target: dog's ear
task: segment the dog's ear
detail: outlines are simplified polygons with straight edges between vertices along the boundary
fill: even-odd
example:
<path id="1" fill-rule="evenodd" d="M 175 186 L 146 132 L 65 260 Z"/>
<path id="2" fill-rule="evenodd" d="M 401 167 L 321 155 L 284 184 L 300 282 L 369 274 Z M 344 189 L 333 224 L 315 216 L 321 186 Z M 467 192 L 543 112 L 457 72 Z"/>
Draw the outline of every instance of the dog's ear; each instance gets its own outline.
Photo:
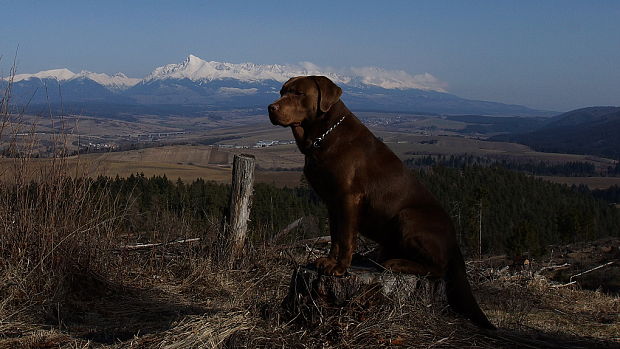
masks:
<path id="1" fill-rule="evenodd" d="M 342 93 L 342 89 L 332 82 L 331 80 L 324 76 L 314 76 L 312 77 L 317 84 L 319 91 L 319 107 L 322 112 L 327 112 L 331 107 L 334 104 L 339 100 Z"/>

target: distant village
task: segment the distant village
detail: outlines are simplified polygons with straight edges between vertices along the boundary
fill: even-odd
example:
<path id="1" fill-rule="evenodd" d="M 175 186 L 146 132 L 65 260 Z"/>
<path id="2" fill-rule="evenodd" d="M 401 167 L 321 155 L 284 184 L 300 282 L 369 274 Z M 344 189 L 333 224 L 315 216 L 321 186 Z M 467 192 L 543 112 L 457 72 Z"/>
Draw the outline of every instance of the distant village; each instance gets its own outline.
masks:
<path id="1" fill-rule="evenodd" d="M 269 147 L 277 145 L 284 145 L 293 144 L 296 142 L 293 140 L 259 140 L 255 145 L 249 146 L 251 145 L 224 144 L 220 144 L 219 147 L 222 148 L 244 149 L 253 148 L 262 148 Z"/>
<path id="2" fill-rule="evenodd" d="M 118 149 L 118 145 L 117 144 L 109 143 L 98 143 L 88 142 L 87 147 L 87 148 L 91 149 L 100 150 L 109 149 L 114 150 Z"/>

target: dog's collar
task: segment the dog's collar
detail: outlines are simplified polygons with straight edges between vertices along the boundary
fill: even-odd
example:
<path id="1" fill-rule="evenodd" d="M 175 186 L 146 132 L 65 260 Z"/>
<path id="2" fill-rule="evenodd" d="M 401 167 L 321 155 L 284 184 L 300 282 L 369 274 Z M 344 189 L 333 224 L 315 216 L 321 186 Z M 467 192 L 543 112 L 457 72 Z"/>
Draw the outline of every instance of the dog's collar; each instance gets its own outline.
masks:
<path id="1" fill-rule="evenodd" d="M 337 123 L 332 126 L 325 132 L 320 136 L 313 141 L 312 143 L 312 147 L 315 149 L 316 149 L 320 148 L 320 144 L 326 136 L 330 133 L 344 120 L 346 115 L 344 116 L 342 116 L 342 117 Z"/>

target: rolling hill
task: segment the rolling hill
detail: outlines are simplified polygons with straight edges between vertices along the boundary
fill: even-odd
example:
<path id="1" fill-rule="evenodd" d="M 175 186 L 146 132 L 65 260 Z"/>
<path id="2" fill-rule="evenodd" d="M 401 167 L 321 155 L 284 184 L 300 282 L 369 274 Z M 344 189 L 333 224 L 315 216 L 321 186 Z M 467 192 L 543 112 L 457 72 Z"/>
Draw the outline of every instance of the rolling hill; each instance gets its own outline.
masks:
<path id="1" fill-rule="evenodd" d="M 547 124 L 536 130 L 528 133 L 503 135 L 494 137 L 491 140 L 498 140 L 515 142 L 527 145 L 539 151 L 548 152 L 598 155 L 616 159 L 620 159 L 620 107 L 604 106 L 597 106 L 574 110 L 551 118 Z"/>

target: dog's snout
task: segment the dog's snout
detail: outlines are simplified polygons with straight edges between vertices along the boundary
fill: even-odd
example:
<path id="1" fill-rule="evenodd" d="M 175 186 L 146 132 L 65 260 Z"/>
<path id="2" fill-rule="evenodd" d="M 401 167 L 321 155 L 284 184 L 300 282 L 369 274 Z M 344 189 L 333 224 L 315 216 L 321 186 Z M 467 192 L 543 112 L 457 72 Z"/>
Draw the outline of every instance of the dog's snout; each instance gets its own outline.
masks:
<path id="1" fill-rule="evenodd" d="M 279 105 L 274 103 L 275 104 L 270 104 L 268 107 L 268 111 L 271 112 L 275 112 L 279 110 Z"/>

